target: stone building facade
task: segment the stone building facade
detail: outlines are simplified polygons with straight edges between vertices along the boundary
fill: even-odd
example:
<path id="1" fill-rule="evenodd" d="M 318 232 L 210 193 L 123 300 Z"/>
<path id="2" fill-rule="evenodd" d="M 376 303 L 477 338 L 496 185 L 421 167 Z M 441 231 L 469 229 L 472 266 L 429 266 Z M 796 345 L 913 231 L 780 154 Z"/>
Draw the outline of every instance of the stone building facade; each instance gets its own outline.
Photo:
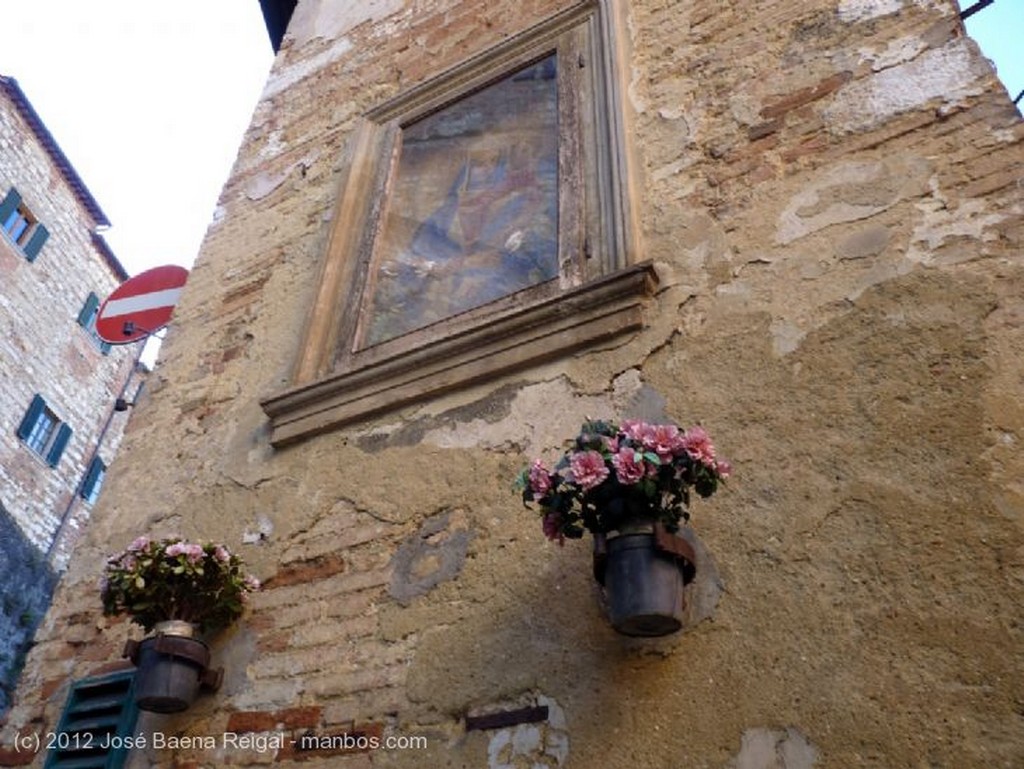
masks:
<path id="1" fill-rule="evenodd" d="M 1022 123 L 948 0 L 656 1 L 322 2 L 299 2 L 206 239 L 120 463 L 47 618 L 1 738 L 9 761 L 42 766 L 39 738 L 53 733 L 73 681 L 114 670 L 131 625 L 100 616 L 96 585 L 105 556 L 141 533 L 221 540 L 242 555 L 265 584 L 238 625 L 210 642 L 225 683 L 182 715 L 142 715 L 127 765 L 186 768 L 266 765 L 435 767 L 1017 767 L 1023 762 L 1021 601 L 1024 596 L 1022 201 Z M 588 416 L 701 422 L 736 469 L 722 492 L 692 507 L 698 571 L 683 632 L 658 640 L 624 638 L 608 627 L 586 542 L 550 543 L 511 488 L 517 472 L 535 456 L 551 456 Z M 433 308 L 480 286 L 439 282 L 445 253 L 464 259 L 458 282 L 480 266 L 466 239 L 488 225 L 460 198 L 458 233 L 444 205 L 471 191 L 474 174 L 518 168 L 523 133 L 544 137 L 544 109 L 452 158 L 453 184 L 420 185 L 441 206 L 427 217 L 400 191 L 406 151 L 429 116 L 446 115 L 426 138 L 443 139 L 490 111 L 471 99 L 509 76 L 525 88 L 554 79 L 559 163 L 554 277 L 481 305 L 462 306 L 397 336 L 377 331 L 363 291 L 393 291 L 382 312 L 420 312 L 420 294 L 395 287 L 410 264 Z M 403 251 L 392 270 L 373 271 L 386 233 L 418 218 L 453 251 Z M 494 248 L 506 257 L 543 230 L 539 213 Z"/>
<path id="2" fill-rule="evenodd" d="M 4 650 L 0 665 L 0 677 L 8 685 L 12 654 L 42 617 L 55 570 L 62 570 L 98 495 L 104 469 L 113 461 L 127 417 L 113 412 L 115 399 L 122 395 L 135 370 L 135 350 L 101 344 L 91 328 L 91 316 L 101 299 L 128 276 L 97 230 L 110 223 L 14 79 L 0 76 L 0 359 L 0 528 L 0 564 Z"/>

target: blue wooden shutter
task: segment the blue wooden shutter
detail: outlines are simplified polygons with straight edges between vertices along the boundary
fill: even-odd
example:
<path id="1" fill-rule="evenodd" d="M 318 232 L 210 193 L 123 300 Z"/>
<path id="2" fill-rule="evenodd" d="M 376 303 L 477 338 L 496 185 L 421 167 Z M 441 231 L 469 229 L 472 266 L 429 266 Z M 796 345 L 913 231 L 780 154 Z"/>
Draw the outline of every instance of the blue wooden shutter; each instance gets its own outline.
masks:
<path id="1" fill-rule="evenodd" d="M 21 195 L 12 187 L 9 191 L 4 199 L 0 204 L 0 228 L 4 225 L 10 215 L 17 207 L 21 201 Z"/>
<path id="2" fill-rule="evenodd" d="M 29 262 L 34 261 L 49 235 L 48 230 L 41 224 L 37 224 L 35 230 L 32 235 L 27 244 L 23 247 L 23 251 Z"/>
<path id="3" fill-rule="evenodd" d="M 47 455 L 46 460 L 51 467 L 55 467 L 59 462 L 60 458 L 72 434 L 71 428 L 66 424 L 61 423 L 59 427 L 58 431 L 50 450 Z"/>
<path id="4" fill-rule="evenodd" d="M 83 307 L 78 316 L 77 321 L 80 325 L 88 329 L 90 328 L 90 322 L 100 303 L 98 297 L 94 292 L 90 292 Z"/>
<path id="5" fill-rule="evenodd" d="M 47 755 L 44 769 L 70 769 L 75 766 L 84 769 L 120 769 L 126 762 L 128 751 L 123 742 L 110 738 L 133 736 L 138 713 L 133 694 L 134 669 L 80 680 L 73 683 L 52 740 L 53 744 Z M 110 743 L 120 744 L 117 748 L 102 748 Z"/>
<path id="6" fill-rule="evenodd" d="M 105 465 L 99 457 L 94 457 L 89 467 L 80 491 L 80 498 L 88 500 L 91 495 L 96 485 L 100 474 L 105 469 Z"/>
<path id="7" fill-rule="evenodd" d="M 39 417 L 45 407 L 45 401 L 40 395 L 35 394 L 25 415 L 16 432 L 18 438 L 26 441 Z"/>

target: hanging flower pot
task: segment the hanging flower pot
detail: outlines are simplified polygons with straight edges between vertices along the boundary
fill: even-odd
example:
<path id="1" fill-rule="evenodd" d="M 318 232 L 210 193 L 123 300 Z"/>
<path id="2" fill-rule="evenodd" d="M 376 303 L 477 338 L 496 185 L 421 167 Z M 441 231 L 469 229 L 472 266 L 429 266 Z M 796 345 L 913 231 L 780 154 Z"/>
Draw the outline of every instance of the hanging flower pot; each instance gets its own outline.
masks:
<path id="1" fill-rule="evenodd" d="M 630 636 L 662 636 L 682 628 L 685 586 L 695 575 L 695 554 L 689 543 L 677 534 L 681 521 L 689 521 L 690 488 L 702 497 L 709 497 L 732 471 L 729 463 L 718 458 L 707 433 L 700 426 L 683 431 L 673 424 L 654 425 L 629 419 L 620 425 L 603 421 L 586 421 L 552 470 L 539 459 L 521 473 L 518 482 L 525 504 L 539 502 L 545 534 L 552 540 L 579 539 L 588 530 L 594 537 L 594 574 L 606 590 L 610 622 L 617 631 Z"/>
<path id="2" fill-rule="evenodd" d="M 142 640 L 126 642 L 125 655 L 138 667 L 135 678 L 135 702 L 140 709 L 160 713 L 173 713 L 185 710 L 194 702 L 201 688 L 215 690 L 219 688 L 223 675 L 223 669 L 210 669 L 210 652 L 207 644 L 194 636 L 195 628 L 187 622 L 170 621 L 157 624 L 155 634 Z"/>
<path id="3" fill-rule="evenodd" d="M 242 572 L 242 561 L 222 545 L 189 543 L 179 538 L 155 540 L 140 536 L 124 551 L 108 559 L 101 591 L 105 615 L 127 614 L 131 620 L 153 634 L 141 641 L 128 640 L 123 654 L 136 665 L 135 698 L 140 709 L 163 713 L 179 712 L 188 708 L 202 688 L 213 690 L 219 688 L 224 671 L 210 668 L 211 651 L 201 636 L 224 629 L 241 616 L 247 594 L 259 588 L 258 580 Z"/>
<path id="4" fill-rule="evenodd" d="M 670 533 L 660 523 L 649 526 L 640 526 L 611 537 L 594 535 L 594 576 L 605 589 L 610 623 L 616 631 L 629 636 L 652 637 L 668 635 L 681 629 L 685 604 L 684 587 L 695 577 L 695 556 L 692 546 L 683 538 Z"/>

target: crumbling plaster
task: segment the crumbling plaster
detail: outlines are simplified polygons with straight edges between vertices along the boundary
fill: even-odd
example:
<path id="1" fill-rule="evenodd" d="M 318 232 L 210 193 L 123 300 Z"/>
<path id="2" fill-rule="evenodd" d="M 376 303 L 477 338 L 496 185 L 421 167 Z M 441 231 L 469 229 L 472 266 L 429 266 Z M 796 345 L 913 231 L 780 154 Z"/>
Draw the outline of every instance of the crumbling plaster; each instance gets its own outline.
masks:
<path id="1" fill-rule="evenodd" d="M 59 613 L 48 617 L 28 687 L 83 667 L 60 656 L 66 619 L 115 647 L 127 629 L 79 610 L 109 547 L 135 533 L 197 532 L 236 545 L 266 584 L 244 624 L 218 644 L 231 685 L 175 724 L 194 733 L 223 728 L 228 711 L 317 706 L 331 725 L 370 718 L 432 739 L 429 751 L 373 755 L 374 764 L 475 766 L 541 760 L 552 766 L 699 766 L 742 769 L 915 765 L 1010 766 L 1024 754 L 1019 728 L 1020 606 L 1024 556 L 1024 404 L 1020 182 L 1004 166 L 1020 156 L 1021 122 L 981 89 L 994 80 L 957 32 L 948 2 L 839 3 L 636 3 L 630 9 L 629 105 L 635 130 L 638 228 L 661 281 L 636 335 L 274 451 L 257 399 L 287 384 L 326 241 L 340 155 L 352 116 L 416 80 L 417 55 L 445 41 L 420 29 L 390 50 L 380 33 L 424 19 L 399 4 L 369 3 L 362 27 L 337 8 L 304 22 L 286 45 L 242 149 L 150 387 L 125 439 L 130 465 L 110 476 L 102 509 L 65 581 Z M 719 495 L 693 505 L 693 527 L 716 575 L 693 600 L 688 632 L 655 642 L 622 639 L 605 622 L 586 542 L 549 543 L 510 485 L 525 461 L 556 450 L 586 416 L 638 416 L 705 424 L 737 471 Z M 484 734 L 463 731 L 466 712 L 541 699 L 557 704 L 557 723 Z M 457 35 L 436 66 L 459 60 L 467 38 Z M 351 78 L 360 55 L 387 63 Z M 548 12 L 535 2 L 518 8 L 526 19 Z M 56 695 L 42 705 L 51 720 L 60 706 Z M 27 705 L 10 722 L 19 727 L 31 716 Z M 480 45 L 501 35 L 488 26 Z"/>

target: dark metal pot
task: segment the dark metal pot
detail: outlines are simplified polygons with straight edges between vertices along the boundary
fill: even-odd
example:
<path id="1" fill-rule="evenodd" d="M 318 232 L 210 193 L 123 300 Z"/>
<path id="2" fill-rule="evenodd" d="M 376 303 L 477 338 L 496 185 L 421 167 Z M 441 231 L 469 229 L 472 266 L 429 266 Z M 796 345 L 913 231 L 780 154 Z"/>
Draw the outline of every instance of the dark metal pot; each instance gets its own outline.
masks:
<path id="1" fill-rule="evenodd" d="M 185 710 L 194 702 L 202 685 L 210 683 L 210 650 L 204 642 L 191 636 L 193 631 L 187 623 L 169 622 L 157 626 L 155 635 L 139 642 L 129 641 L 124 654 L 137 666 L 135 681 L 135 702 L 140 709 L 160 713 L 173 713 Z"/>
<path id="2" fill-rule="evenodd" d="M 630 636 L 653 637 L 671 634 L 681 629 L 684 606 L 684 575 L 679 558 L 658 545 L 656 533 L 630 533 L 608 538 L 603 574 L 611 624 L 616 631 Z"/>

